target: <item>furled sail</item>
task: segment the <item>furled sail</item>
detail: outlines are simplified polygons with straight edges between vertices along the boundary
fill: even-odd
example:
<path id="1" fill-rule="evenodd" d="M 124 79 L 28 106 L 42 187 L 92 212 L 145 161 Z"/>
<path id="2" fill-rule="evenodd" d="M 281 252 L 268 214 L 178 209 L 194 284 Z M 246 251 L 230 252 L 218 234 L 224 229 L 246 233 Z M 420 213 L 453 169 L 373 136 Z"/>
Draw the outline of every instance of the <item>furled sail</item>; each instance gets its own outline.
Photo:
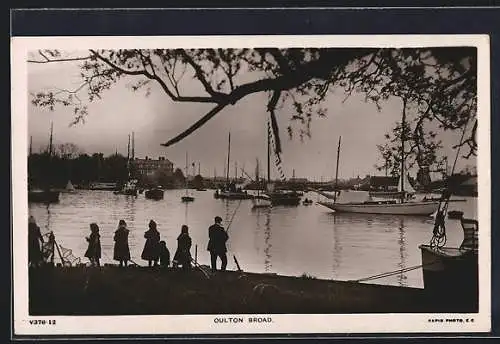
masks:
<path id="1" fill-rule="evenodd" d="M 408 179 L 408 176 L 405 174 L 402 182 L 401 177 L 402 176 L 400 176 L 398 184 L 398 191 L 401 192 L 404 190 L 404 192 L 409 193 L 415 193 L 415 190 L 411 185 Z"/>

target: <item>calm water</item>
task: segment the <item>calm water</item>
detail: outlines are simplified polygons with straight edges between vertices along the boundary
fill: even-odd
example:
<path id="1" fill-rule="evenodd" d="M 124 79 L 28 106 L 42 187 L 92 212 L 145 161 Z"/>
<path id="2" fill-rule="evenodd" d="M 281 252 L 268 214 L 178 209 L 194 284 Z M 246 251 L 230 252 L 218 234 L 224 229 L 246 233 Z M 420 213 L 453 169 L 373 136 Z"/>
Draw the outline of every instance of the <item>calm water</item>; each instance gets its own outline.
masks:
<path id="1" fill-rule="evenodd" d="M 229 258 L 228 269 L 236 269 L 232 256 L 236 256 L 243 270 L 253 272 L 267 272 L 298 276 L 305 273 L 318 278 L 343 280 L 358 279 L 384 272 L 421 264 L 419 244 L 428 243 L 432 235 L 433 218 L 429 217 L 418 217 L 383 215 L 335 214 L 329 209 L 319 205 L 291 207 L 277 207 L 266 209 L 251 210 L 251 200 L 217 200 L 213 198 L 213 191 L 193 191 L 196 200 L 189 204 L 183 204 L 180 199 L 185 190 L 166 190 L 164 200 L 158 201 L 145 199 L 143 194 L 136 198 L 105 191 L 78 190 L 73 194 L 61 194 L 59 203 L 48 206 L 40 204 L 29 204 L 29 211 L 36 219 L 43 233 L 53 230 L 59 244 L 73 250 L 74 255 L 83 258 L 87 245 L 85 237 L 89 235 L 89 223 L 96 222 L 100 227 L 103 262 L 111 262 L 113 245 L 113 235 L 120 219 L 125 219 L 131 232 L 129 238 L 132 260 L 141 265 L 145 264 L 140 257 L 145 240 L 143 236 L 150 219 L 156 220 L 162 238 L 173 255 L 181 225 L 188 224 L 193 241 L 192 256 L 197 244 L 198 262 L 209 265 L 209 254 L 206 250 L 208 239 L 208 226 L 213 223 L 214 215 L 222 216 L 226 228 L 234 213 L 234 218 L 229 230 Z M 423 287 L 421 269 L 374 281 L 370 283 Z M 463 234 L 458 220 L 447 220 L 448 246 L 459 246 Z M 476 198 L 468 198 L 466 202 L 451 203 L 448 210 L 463 210 L 466 217 L 476 218 Z M 305 196 L 316 201 L 318 197 L 314 194 Z"/>

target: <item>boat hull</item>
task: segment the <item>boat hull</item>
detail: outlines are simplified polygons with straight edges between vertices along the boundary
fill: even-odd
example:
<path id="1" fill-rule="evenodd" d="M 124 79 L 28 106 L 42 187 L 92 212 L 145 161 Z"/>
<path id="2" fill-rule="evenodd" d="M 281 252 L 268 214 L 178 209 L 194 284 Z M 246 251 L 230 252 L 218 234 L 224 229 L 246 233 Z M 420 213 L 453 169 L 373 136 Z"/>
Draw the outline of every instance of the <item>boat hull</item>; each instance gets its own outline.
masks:
<path id="1" fill-rule="evenodd" d="M 436 212 L 439 205 L 439 202 L 429 202 L 387 203 L 359 204 L 355 204 L 327 202 L 317 202 L 320 204 L 338 212 L 354 213 L 377 214 L 407 215 L 415 215 L 428 216 Z"/>
<path id="2" fill-rule="evenodd" d="M 184 196 L 181 198 L 182 202 L 190 202 L 194 201 L 194 197 L 188 196 Z"/>
<path id="3" fill-rule="evenodd" d="M 216 192 L 214 195 L 215 198 L 220 199 L 231 199 L 240 200 L 247 199 L 251 199 L 254 197 L 250 194 L 249 194 L 242 192 Z"/>
<path id="4" fill-rule="evenodd" d="M 60 191 L 49 190 L 47 191 L 29 191 L 28 194 L 28 202 L 41 203 L 54 203 L 59 202 L 59 199 Z"/>
<path id="5" fill-rule="evenodd" d="M 421 251 L 424 288 L 430 295 L 442 298 L 448 298 L 457 296 L 462 304 L 477 305 L 478 299 L 478 255 L 473 251 L 463 251 L 457 248 L 442 248 L 437 250 L 432 248 L 428 245 L 419 245 Z M 459 293 L 449 292 L 458 289 Z"/>
<path id="6" fill-rule="evenodd" d="M 164 191 L 160 189 L 151 189 L 145 191 L 145 197 L 149 199 L 158 200 L 160 200 L 164 198 Z"/>

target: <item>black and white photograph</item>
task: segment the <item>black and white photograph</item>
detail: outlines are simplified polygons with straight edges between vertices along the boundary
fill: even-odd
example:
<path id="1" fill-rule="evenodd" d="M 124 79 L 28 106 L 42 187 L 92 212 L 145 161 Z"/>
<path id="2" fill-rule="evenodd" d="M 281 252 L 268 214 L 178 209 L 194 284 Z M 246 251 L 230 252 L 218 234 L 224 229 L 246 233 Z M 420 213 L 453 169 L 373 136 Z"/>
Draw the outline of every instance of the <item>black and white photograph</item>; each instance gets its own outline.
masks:
<path id="1" fill-rule="evenodd" d="M 16 38 L 13 43 L 13 189 L 14 329 L 21 334 L 88 334 L 271 333 L 476 332 L 490 329 L 490 169 L 489 48 L 487 35 L 364 36 L 118 37 Z"/>

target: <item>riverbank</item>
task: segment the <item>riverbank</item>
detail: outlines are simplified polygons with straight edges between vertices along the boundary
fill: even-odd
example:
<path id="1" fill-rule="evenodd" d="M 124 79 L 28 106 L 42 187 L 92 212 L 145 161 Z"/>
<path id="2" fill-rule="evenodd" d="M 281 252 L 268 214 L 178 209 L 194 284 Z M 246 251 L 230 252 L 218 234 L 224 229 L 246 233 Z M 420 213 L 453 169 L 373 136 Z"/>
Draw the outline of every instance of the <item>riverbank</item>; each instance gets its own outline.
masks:
<path id="1" fill-rule="evenodd" d="M 322 280 L 306 277 L 295 277 L 237 272 L 233 271 L 218 272 L 209 279 L 198 269 L 187 272 L 176 270 L 157 270 L 139 267 L 122 268 L 110 266 L 100 268 L 78 267 L 53 267 L 30 269 L 29 276 L 29 307 L 31 315 L 133 315 L 156 314 L 250 314 L 259 313 L 282 314 L 290 313 L 297 314 L 381 313 L 464 312 L 476 312 L 477 304 L 463 302 L 459 303 L 446 301 L 427 294 L 424 289 L 406 288 L 350 282 Z"/>

